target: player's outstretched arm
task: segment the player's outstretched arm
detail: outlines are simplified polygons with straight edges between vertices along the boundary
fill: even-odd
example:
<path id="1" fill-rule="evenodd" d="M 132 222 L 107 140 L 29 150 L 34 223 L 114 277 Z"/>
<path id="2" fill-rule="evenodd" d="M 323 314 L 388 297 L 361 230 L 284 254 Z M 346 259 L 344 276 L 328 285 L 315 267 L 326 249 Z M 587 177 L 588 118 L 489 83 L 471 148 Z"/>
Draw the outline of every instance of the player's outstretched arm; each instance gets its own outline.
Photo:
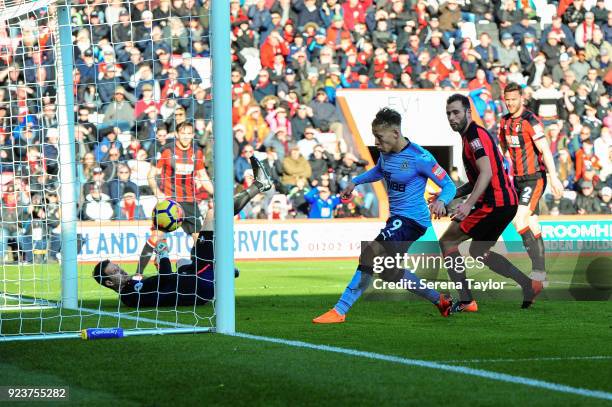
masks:
<path id="1" fill-rule="evenodd" d="M 382 170 L 380 158 L 377 163 L 374 167 L 367 171 L 357 176 L 352 179 L 352 184 L 356 185 L 368 183 L 375 182 L 382 179 L 384 175 Z"/>
<path id="2" fill-rule="evenodd" d="M 542 158 L 547 171 L 550 177 L 552 192 L 557 196 L 563 194 L 564 187 L 557 174 L 553 156 L 550 150 L 546 137 L 542 137 L 534 141 L 534 142 L 538 150 L 542 152 Z"/>

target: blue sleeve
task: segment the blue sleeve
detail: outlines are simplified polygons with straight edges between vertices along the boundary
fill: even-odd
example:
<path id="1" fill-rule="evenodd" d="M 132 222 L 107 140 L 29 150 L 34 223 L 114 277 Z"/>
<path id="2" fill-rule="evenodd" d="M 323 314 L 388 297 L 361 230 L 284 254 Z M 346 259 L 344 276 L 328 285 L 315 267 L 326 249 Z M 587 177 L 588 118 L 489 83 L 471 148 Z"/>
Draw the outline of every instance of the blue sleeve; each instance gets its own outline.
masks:
<path id="1" fill-rule="evenodd" d="M 353 178 L 352 182 L 357 185 L 362 184 L 374 182 L 379 180 L 383 178 L 383 173 L 381 165 L 381 160 L 379 157 L 377 164 L 371 169 Z"/>
<path id="2" fill-rule="evenodd" d="M 318 189 L 315 187 L 314 187 L 304 195 L 305 200 L 310 203 L 315 203 L 318 196 Z"/>
<path id="3" fill-rule="evenodd" d="M 442 189 L 437 199 L 447 204 L 452 201 L 456 193 L 456 187 L 444 169 L 440 166 L 432 155 L 428 153 L 424 156 L 422 160 L 419 160 L 419 172 L 424 176 L 430 179 Z"/>

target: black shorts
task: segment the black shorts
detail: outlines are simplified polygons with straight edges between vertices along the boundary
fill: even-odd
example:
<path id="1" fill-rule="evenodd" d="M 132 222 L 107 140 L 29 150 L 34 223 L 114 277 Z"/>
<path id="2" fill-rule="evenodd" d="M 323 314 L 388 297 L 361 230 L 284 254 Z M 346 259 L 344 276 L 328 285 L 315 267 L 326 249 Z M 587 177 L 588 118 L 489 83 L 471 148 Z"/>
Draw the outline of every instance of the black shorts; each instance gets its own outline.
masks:
<path id="1" fill-rule="evenodd" d="M 475 241 L 482 241 L 493 242 L 497 241 L 507 226 L 511 223 L 515 216 L 517 211 L 517 206 L 511 206 L 495 207 L 484 204 L 473 209 L 467 217 L 459 223 L 461 230 Z"/>
<path id="2" fill-rule="evenodd" d="M 181 227 L 185 233 L 190 234 L 199 232 L 202 227 L 203 222 L 200 210 L 197 202 L 179 202 L 179 203 L 183 209 L 184 215 L 184 219 Z"/>
<path id="3" fill-rule="evenodd" d="M 514 184 L 519 200 L 519 205 L 529 207 L 533 214 L 538 215 L 539 213 L 539 202 L 546 187 L 547 181 L 545 173 L 538 173 L 538 174 L 527 176 L 514 178 Z"/>

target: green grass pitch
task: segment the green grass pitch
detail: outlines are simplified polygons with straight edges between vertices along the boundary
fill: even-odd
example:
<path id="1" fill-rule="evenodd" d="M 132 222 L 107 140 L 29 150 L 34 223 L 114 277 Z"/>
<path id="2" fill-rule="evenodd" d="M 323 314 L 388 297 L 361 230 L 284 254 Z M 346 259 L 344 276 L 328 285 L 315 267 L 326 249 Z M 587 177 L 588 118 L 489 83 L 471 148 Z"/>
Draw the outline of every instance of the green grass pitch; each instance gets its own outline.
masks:
<path id="1" fill-rule="evenodd" d="M 604 405 L 603 400 L 431 369 L 215 334 L 184 334 L 176 335 L 130 337 L 116 340 L 83 341 L 76 339 L 28 342 L 0 342 L 0 386 L 70 386 L 70 400 L 56 405 L 118 406 L 215 405 L 427 405 L 447 403 L 466 405 Z M 520 376 L 580 388 L 612 392 L 612 318 L 612 307 L 609 301 L 580 302 L 549 299 L 540 301 L 530 310 L 519 310 L 519 291 L 510 291 L 506 300 L 482 299 L 479 313 L 441 318 L 434 307 L 424 301 L 407 300 L 404 296 L 368 293 L 354 306 L 344 325 L 314 326 L 310 320 L 332 306 L 354 272 L 355 261 L 267 261 L 238 263 L 242 275 L 236 280 L 236 325 L 239 332 L 380 353 L 406 358 L 434 361 Z M 106 311 L 117 311 L 116 296 L 110 291 L 99 288 L 90 276 L 91 266 L 82 266 L 79 286 L 87 307 L 96 308 L 100 303 Z M 32 292 L 34 283 L 38 292 L 50 299 L 57 299 L 59 285 L 32 281 L 23 283 L 22 292 Z M 49 316 L 43 329 L 54 329 L 61 320 L 51 311 L 23 312 L 23 317 Z M 196 318 L 192 315 L 161 312 L 158 318 L 192 324 Z M 210 305 L 197 308 L 198 323 L 206 327 L 212 312 Z M 16 316 L 14 311 L 4 311 L 2 332 L 20 328 L 10 319 Z M 552 276 L 565 282 L 569 279 L 559 261 Z M 40 322 L 34 319 L 25 322 L 21 329 L 41 330 Z M 65 314 L 62 319 L 64 328 L 75 329 L 76 320 Z M 58 271 L 46 265 L 37 275 L 41 280 Z M 82 327 L 97 323 L 100 317 L 88 316 Z M 101 323 L 113 324 L 112 318 L 102 318 Z M 155 318 L 155 313 L 142 313 L 142 317 Z M 488 271 L 477 278 L 494 276 Z"/>

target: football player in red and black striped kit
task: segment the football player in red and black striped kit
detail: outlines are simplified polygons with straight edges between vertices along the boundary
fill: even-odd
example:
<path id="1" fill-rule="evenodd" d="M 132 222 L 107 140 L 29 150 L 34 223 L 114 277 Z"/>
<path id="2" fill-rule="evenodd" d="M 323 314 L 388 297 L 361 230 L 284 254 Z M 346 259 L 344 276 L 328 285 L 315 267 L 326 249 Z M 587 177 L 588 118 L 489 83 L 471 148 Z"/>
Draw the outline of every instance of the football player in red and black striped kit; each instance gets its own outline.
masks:
<path id="1" fill-rule="evenodd" d="M 546 171 L 548 171 L 552 190 L 555 195 L 561 195 L 564 189 L 562 182 L 558 178 L 552 154 L 545 136 L 543 125 L 535 114 L 525 108 L 522 95 L 522 88 L 517 83 L 509 83 L 504 90 L 505 103 L 509 113 L 502 118 L 499 128 L 499 139 L 500 145 L 511 161 L 513 170 L 514 185 L 518 195 L 519 205 L 514 222 L 515 226 L 521 237 L 528 254 L 532 262 L 532 271 L 531 278 L 535 281 L 534 289 L 540 292 L 546 279 L 545 260 L 545 250 L 538 218 L 538 205 L 547 183 Z"/>
<path id="2" fill-rule="evenodd" d="M 182 122 L 177 129 L 177 137 L 174 145 L 163 150 L 160 157 L 148 175 L 148 183 L 154 194 L 159 200 L 169 198 L 174 200 L 180 204 L 184 212 L 184 219 L 181 227 L 187 234 L 191 234 L 195 242 L 198 237 L 198 233 L 202 227 L 202 217 L 196 199 L 196 191 L 202 186 L 211 196 L 213 192 L 213 183 L 206 170 L 204 163 L 205 159 L 202 150 L 194 145 L 194 125 L 189 122 Z M 153 229 L 151 236 L 143 248 L 140 257 L 137 273 L 142 274 L 152 255 L 158 239 L 163 237 L 163 233 Z"/>
<path id="3" fill-rule="evenodd" d="M 447 269 L 452 282 L 458 283 L 460 299 L 453 307 L 453 312 L 477 312 L 477 305 L 472 296 L 465 274 L 464 267 L 456 267 L 465 263 L 457 260 L 460 256 L 458 249 L 459 243 L 472 238 L 470 246 L 470 255 L 475 258 L 482 257 L 481 261 L 493 271 L 518 283 L 523 289 L 523 308 L 529 307 L 536 295 L 532 286 L 532 280 L 515 267 L 511 262 L 501 255 L 490 250 L 504 230 L 513 219 L 517 211 L 518 199 L 514 188 L 504 168 L 502 155 L 492 136 L 482 127 L 472 121 L 470 101 L 465 95 L 455 94 L 448 98 L 446 106 L 447 118 L 452 129 L 461 134 L 463 149 L 463 161 L 469 182 L 457 189 L 456 198 L 469 195 L 465 202 L 459 204 L 451 218 L 452 222 L 440 239 L 440 246 L 445 259 L 452 259 L 452 266 Z"/>

